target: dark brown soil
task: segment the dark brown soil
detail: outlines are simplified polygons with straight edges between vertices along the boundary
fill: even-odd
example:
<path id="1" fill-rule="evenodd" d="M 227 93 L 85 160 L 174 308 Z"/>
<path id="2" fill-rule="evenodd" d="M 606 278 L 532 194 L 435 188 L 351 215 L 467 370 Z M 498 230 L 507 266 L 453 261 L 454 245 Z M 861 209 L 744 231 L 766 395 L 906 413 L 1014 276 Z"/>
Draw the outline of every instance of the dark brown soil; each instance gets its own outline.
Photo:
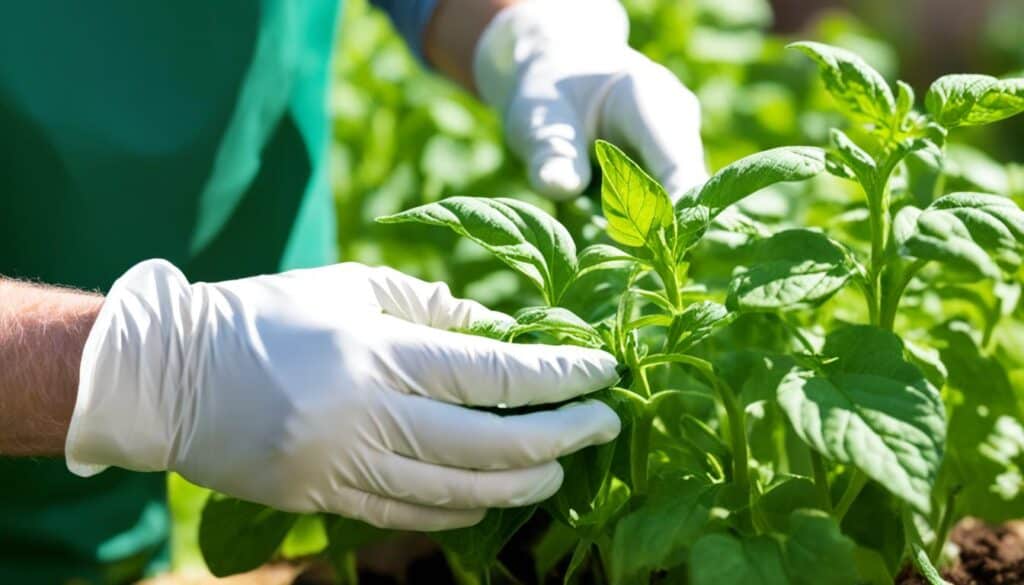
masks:
<path id="1" fill-rule="evenodd" d="M 955 527 L 950 536 L 951 541 L 960 548 L 956 564 L 941 571 L 943 578 L 955 585 L 1024 585 L 1024 521 L 1016 521 L 996 526 L 992 526 L 973 518 L 965 518 Z M 896 581 L 898 585 L 926 585 L 925 580 L 909 567 L 903 571 Z"/>

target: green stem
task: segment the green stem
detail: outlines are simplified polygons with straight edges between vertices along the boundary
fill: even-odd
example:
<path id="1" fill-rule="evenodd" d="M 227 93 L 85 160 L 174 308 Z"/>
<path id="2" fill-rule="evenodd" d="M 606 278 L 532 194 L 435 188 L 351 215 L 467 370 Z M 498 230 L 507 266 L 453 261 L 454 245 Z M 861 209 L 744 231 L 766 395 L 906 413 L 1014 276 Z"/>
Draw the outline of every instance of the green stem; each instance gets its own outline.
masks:
<path id="1" fill-rule="evenodd" d="M 811 342 L 807 338 L 799 328 L 798 326 L 792 323 L 785 317 L 781 315 L 775 315 L 778 320 L 802 346 L 808 354 L 815 355 L 817 351 Z"/>
<path id="2" fill-rule="evenodd" d="M 858 470 L 854 470 L 846 488 L 834 510 L 833 514 L 837 521 L 841 522 L 860 493 L 866 485 L 868 481 L 868 477 Z"/>
<path id="3" fill-rule="evenodd" d="M 871 323 L 876 326 L 880 324 L 883 294 L 882 279 L 886 261 L 886 253 L 890 228 L 889 205 L 889 182 L 891 167 L 879 174 L 876 181 L 871 185 L 865 185 L 865 191 L 868 201 L 870 230 L 871 234 L 871 252 L 868 284 L 870 292 L 868 296 Z"/>
<path id="4" fill-rule="evenodd" d="M 982 349 L 986 350 L 990 349 L 991 344 L 995 330 L 1003 315 L 1002 310 L 1002 306 L 1003 300 L 996 294 L 993 304 L 986 312 L 985 325 L 983 331 L 981 343 Z"/>
<path id="5" fill-rule="evenodd" d="M 482 576 L 466 568 L 457 556 L 458 555 L 449 554 L 446 550 L 444 555 L 447 561 L 454 580 L 457 585 L 487 585 L 490 581 L 489 573 L 485 571 Z"/>
<path id="6" fill-rule="evenodd" d="M 334 568 L 336 572 L 337 582 L 343 585 L 359 585 L 359 577 L 357 565 L 357 558 L 356 551 L 351 550 L 345 552 L 337 558 L 333 559 Z"/>
<path id="7" fill-rule="evenodd" d="M 661 280 L 667 297 L 676 314 L 683 310 L 683 301 L 680 292 L 681 285 L 678 272 L 678 268 L 673 247 L 662 236 L 657 247 L 654 267 Z"/>
<path id="8" fill-rule="evenodd" d="M 651 399 L 651 391 L 646 369 L 643 365 L 643 361 L 641 361 L 638 367 L 634 367 L 632 368 L 636 375 L 634 387 L 637 391 L 638 394 L 646 400 Z"/>
<path id="9" fill-rule="evenodd" d="M 751 521 L 757 534 L 767 534 L 772 532 L 772 527 L 766 516 L 762 506 L 751 506 Z"/>
<path id="10" fill-rule="evenodd" d="M 633 497 L 646 495 L 648 487 L 648 464 L 651 433 L 655 414 L 646 410 L 633 422 L 630 445 L 630 471 Z"/>
<path id="11" fill-rule="evenodd" d="M 733 480 L 742 490 L 752 496 L 749 475 L 749 466 L 745 424 L 745 412 L 733 389 L 715 374 L 713 382 L 721 397 L 728 417 L 730 437 L 733 459 Z"/>
<path id="12" fill-rule="evenodd" d="M 648 483 L 648 462 L 650 446 L 650 439 L 655 413 L 648 402 L 642 411 L 640 416 L 634 421 L 631 433 L 630 450 L 630 467 L 633 496 L 646 495 Z M 647 376 L 646 368 L 637 366 L 634 370 L 636 375 L 635 386 L 636 392 L 646 400 L 651 397 L 650 385 Z"/>
<path id="13" fill-rule="evenodd" d="M 677 281 L 677 277 L 674 269 L 667 265 L 661 265 L 655 270 L 663 282 L 666 297 L 673 308 L 677 312 L 681 311 L 682 307 L 682 299 L 679 291 L 679 287 Z"/>
<path id="14" fill-rule="evenodd" d="M 810 456 L 813 473 L 814 483 L 818 496 L 822 510 L 828 512 L 832 511 L 831 495 L 825 463 L 820 454 L 812 449 L 810 452 Z"/>
<path id="15" fill-rule="evenodd" d="M 640 361 L 636 370 L 642 372 L 648 367 L 669 363 L 679 363 L 689 365 L 698 370 L 701 374 L 717 392 L 725 408 L 729 426 L 731 448 L 733 455 L 733 481 L 750 495 L 749 462 L 745 424 L 745 414 L 741 402 L 733 389 L 717 375 L 712 364 L 705 359 L 683 354 L 662 354 L 647 357 Z"/>
<path id="16" fill-rule="evenodd" d="M 934 564 L 938 564 L 942 552 L 947 539 L 955 517 L 956 499 L 960 491 L 958 486 L 950 489 L 946 499 L 946 503 L 942 513 L 938 529 L 936 532 L 936 537 L 929 552 L 929 557 Z"/>
<path id="17" fill-rule="evenodd" d="M 916 260 L 903 268 L 895 285 L 887 290 L 881 305 L 880 326 L 891 331 L 894 327 L 895 318 L 903 295 L 907 287 L 919 271 L 923 268 L 927 261 L 923 260 Z"/>
<path id="18" fill-rule="evenodd" d="M 501 560 L 495 560 L 493 567 L 505 580 L 513 585 L 524 585 L 523 581 L 516 576 Z"/>

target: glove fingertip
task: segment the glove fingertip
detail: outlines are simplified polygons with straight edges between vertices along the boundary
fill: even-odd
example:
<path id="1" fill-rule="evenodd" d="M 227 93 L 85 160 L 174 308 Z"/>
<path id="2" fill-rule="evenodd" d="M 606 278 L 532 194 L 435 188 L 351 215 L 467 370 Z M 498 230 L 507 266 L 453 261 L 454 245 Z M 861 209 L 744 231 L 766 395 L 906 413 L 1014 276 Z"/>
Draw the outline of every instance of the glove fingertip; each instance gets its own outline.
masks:
<path id="1" fill-rule="evenodd" d="M 616 412 L 606 404 L 599 400 L 590 399 L 573 403 L 563 408 L 577 408 L 582 413 L 585 409 L 585 415 L 590 431 L 588 445 L 603 444 L 615 439 L 620 434 L 622 426 L 621 420 Z"/>
<path id="2" fill-rule="evenodd" d="M 615 357 L 611 354 L 603 350 L 587 348 L 578 348 L 582 355 L 582 359 L 586 361 L 593 371 L 593 377 L 597 389 L 611 385 L 619 378 L 618 367 L 618 363 Z"/>
<path id="3" fill-rule="evenodd" d="M 534 187 L 545 196 L 553 200 L 565 200 L 573 198 L 581 194 L 589 182 L 590 178 L 589 164 L 577 158 L 558 156 L 556 157 L 548 157 L 535 164 L 531 177 Z"/>
<path id="4" fill-rule="evenodd" d="M 539 502 L 547 499 L 554 495 L 561 487 L 564 481 L 564 468 L 556 461 L 552 462 L 551 474 L 547 481 L 542 485 L 538 491 L 538 497 L 534 499 Z"/>

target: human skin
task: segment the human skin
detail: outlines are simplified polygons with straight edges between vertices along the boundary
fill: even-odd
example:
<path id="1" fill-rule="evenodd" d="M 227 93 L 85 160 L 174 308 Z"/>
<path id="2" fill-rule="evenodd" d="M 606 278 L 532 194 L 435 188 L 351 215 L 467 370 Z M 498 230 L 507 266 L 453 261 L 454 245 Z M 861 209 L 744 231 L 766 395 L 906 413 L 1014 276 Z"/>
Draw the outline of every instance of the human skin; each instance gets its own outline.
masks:
<path id="1" fill-rule="evenodd" d="M 70 289 L 27 283 L 0 277 L 0 456 L 57 456 L 63 453 L 66 436 L 77 394 L 79 364 L 85 342 L 103 302 L 102 295 Z M 472 72 L 473 52 L 481 33 L 498 12 L 519 0 L 440 0 L 425 33 L 424 46 L 428 61 L 441 72 L 468 89 L 473 89 Z"/>
<path id="2" fill-rule="evenodd" d="M 498 12 L 507 7 L 517 3 L 522 0 L 439 0 L 434 13 L 425 31 L 424 44 L 424 52 L 427 60 L 444 75 L 471 91 L 475 91 L 472 72 L 472 65 L 476 44 L 484 30 Z"/>
<path id="3" fill-rule="evenodd" d="M 0 279 L 0 456 L 54 456 L 63 453 L 65 439 L 77 392 L 79 362 L 85 341 L 102 304 L 103 296 L 80 291 Z"/>

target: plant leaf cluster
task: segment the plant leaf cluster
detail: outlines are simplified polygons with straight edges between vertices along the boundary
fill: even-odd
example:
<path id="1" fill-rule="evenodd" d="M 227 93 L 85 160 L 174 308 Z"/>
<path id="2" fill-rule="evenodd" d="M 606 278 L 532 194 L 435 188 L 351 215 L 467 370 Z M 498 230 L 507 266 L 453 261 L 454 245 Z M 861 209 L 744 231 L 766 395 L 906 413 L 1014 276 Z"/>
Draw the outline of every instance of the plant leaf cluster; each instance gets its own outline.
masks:
<path id="1" fill-rule="evenodd" d="M 538 304 L 518 308 L 514 323 L 479 323 L 462 332 L 515 342 L 563 343 L 603 348 L 617 357 L 624 375 L 617 386 L 596 394 L 619 412 L 625 427 L 617 441 L 567 456 L 562 489 L 542 506 L 491 511 L 479 526 L 434 535 L 462 583 L 486 582 L 495 574 L 500 550 L 535 513 L 552 520 L 542 557 L 561 564 L 564 582 L 829 584 L 890 583 L 904 566 L 913 565 L 929 583 L 940 583 L 943 544 L 954 519 L 972 513 L 996 521 L 1024 511 L 1024 425 L 1013 385 L 1024 365 L 1021 349 L 1020 271 L 1024 249 L 1024 214 L 1013 199 L 946 171 L 957 128 L 996 122 L 1024 111 L 1020 80 L 956 74 L 934 81 L 919 111 L 909 84 L 891 83 L 857 54 L 827 44 L 803 42 L 791 46 L 810 57 L 844 124 L 829 130 L 826 145 L 773 147 L 735 160 L 678 202 L 620 148 L 599 140 L 594 155 L 602 173 L 599 221 L 575 225 L 570 218 L 512 198 L 450 197 L 386 215 L 380 223 L 446 228 L 492 255 L 535 289 Z M 272 555 L 296 519 L 290 515 L 216 496 L 206 509 L 200 541 L 212 571 L 225 575 L 256 566 Z M 385 536 L 371 526 L 327 517 L 328 554 L 340 568 L 360 544 Z M 775 189 L 810 198 L 803 221 L 761 222 L 745 207 Z M 854 194 L 840 217 L 814 220 L 815 206 L 837 187 Z M 946 189 L 946 181 L 969 188 Z"/>

